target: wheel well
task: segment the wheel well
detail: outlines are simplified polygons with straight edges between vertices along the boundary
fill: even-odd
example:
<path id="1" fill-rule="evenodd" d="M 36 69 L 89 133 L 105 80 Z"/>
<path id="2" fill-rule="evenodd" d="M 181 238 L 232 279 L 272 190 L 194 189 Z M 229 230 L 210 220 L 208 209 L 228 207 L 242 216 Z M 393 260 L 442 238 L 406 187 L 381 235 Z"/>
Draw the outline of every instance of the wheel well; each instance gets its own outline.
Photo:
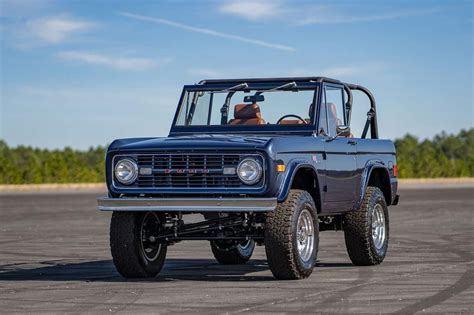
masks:
<path id="1" fill-rule="evenodd" d="M 391 205 L 391 190 L 390 179 L 388 174 L 386 170 L 382 168 L 376 168 L 372 170 L 368 184 L 368 186 L 378 187 L 383 193 L 386 201 L 387 205 Z"/>
<path id="2" fill-rule="evenodd" d="M 310 193 L 315 203 L 318 214 L 321 210 L 321 202 L 319 186 L 318 180 L 316 175 L 313 169 L 309 168 L 299 168 L 293 178 L 291 189 L 299 189 L 307 191 Z"/>

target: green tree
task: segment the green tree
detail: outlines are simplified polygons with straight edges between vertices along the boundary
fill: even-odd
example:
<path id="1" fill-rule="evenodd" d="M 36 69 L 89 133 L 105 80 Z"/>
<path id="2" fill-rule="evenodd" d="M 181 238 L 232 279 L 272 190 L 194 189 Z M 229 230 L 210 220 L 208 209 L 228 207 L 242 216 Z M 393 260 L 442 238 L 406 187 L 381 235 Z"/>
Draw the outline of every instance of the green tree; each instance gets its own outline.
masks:
<path id="1" fill-rule="evenodd" d="M 456 135 L 449 135 L 443 132 L 433 138 L 433 140 L 425 140 L 420 143 L 417 138 L 411 135 L 407 135 L 402 138 L 395 141 L 397 152 L 397 158 L 400 177 L 403 178 L 444 177 L 474 177 L 474 128 L 467 130 L 462 130 Z"/>

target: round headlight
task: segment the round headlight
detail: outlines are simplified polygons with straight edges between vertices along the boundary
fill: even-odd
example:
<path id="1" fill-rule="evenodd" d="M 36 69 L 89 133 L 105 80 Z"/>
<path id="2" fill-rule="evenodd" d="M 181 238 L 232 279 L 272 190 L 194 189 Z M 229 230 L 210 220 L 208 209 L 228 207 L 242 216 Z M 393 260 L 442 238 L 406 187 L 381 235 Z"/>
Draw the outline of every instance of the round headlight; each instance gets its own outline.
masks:
<path id="1" fill-rule="evenodd" d="M 251 158 L 247 158 L 242 160 L 239 164 L 237 168 L 237 172 L 238 176 L 243 183 L 248 185 L 252 185 L 257 183 L 261 179 L 263 170 L 261 164 L 256 160 Z"/>
<path id="2" fill-rule="evenodd" d="M 116 164 L 114 172 L 115 174 L 115 178 L 121 183 L 125 185 L 129 185 L 133 183 L 137 179 L 138 175 L 138 167 L 136 163 L 136 162 L 131 159 L 122 159 Z"/>

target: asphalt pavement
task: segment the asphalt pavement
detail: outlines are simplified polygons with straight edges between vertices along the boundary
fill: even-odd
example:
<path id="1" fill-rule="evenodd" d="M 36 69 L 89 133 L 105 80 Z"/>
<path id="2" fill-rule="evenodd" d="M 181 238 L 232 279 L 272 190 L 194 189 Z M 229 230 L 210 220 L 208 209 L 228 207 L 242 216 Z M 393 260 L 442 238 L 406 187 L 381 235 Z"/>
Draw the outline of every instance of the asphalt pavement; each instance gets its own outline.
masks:
<path id="1" fill-rule="evenodd" d="M 108 226 L 111 214 L 96 211 L 95 193 L 71 193 L 5 194 L 0 196 L 0 313 L 22 312 L 95 313 L 113 312 L 132 313 L 184 313 L 189 312 L 212 313 L 328 313 L 339 312 L 362 313 L 403 313 L 427 312 L 474 313 L 474 188 L 444 189 L 402 190 L 400 204 L 390 208 L 390 242 L 387 257 L 381 265 L 372 267 L 356 267 L 351 264 L 345 249 L 343 232 L 322 232 L 317 266 L 310 278 L 298 281 L 275 281 L 267 265 L 263 246 L 257 248 L 250 262 L 242 266 L 225 266 L 215 263 L 207 241 L 185 241 L 169 248 L 167 261 L 161 274 L 156 279 L 135 281 L 125 280 L 115 270 L 111 260 L 108 242 Z"/>

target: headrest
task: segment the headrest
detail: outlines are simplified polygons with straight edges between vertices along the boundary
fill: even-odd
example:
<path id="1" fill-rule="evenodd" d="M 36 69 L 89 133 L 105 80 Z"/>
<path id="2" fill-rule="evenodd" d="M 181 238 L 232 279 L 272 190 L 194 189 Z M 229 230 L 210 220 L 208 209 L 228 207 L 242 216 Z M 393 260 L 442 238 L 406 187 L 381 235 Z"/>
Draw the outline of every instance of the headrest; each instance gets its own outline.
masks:
<path id="1" fill-rule="evenodd" d="M 237 119 L 244 119 L 261 118 L 261 114 L 259 106 L 255 103 L 253 104 L 239 104 L 235 105 L 234 110 L 234 118 Z"/>
<path id="2" fill-rule="evenodd" d="M 331 113 L 333 117 L 337 118 L 338 117 L 337 114 L 337 109 L 335 104 L 333 103 L 328 103 L 329 112 Z"/>

